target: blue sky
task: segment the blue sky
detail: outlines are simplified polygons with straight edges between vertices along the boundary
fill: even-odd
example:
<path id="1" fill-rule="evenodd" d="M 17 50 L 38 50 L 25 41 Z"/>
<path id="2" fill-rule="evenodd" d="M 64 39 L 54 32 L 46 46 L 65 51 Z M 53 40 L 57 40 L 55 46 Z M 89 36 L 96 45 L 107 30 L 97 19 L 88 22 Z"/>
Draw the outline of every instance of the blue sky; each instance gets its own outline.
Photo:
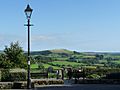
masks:
<path id="1" fill-rule="evenodd" d="M 34 51 L 38 50 L 57 49 L 64 49 L 75 50 L 84 52 L 91 51 L 96 51 L 119 52 L 120 50 L 120 0 L 1 0 L 0 3 L 0 50 L 3 50 L 5 45 L 9 45 L 12 42 L 19 41 L 24 50 L 27 50 L 27 27 L 24 27 L 24 24 L 28 22 L 27 21 L 24 13 L 24 9 L 25 9 L 28 3 L 30 3 L 31 8 L 34 10 L 32 16 L 31 21 L 34 25 L 31 29 L 31 50 Z"/>

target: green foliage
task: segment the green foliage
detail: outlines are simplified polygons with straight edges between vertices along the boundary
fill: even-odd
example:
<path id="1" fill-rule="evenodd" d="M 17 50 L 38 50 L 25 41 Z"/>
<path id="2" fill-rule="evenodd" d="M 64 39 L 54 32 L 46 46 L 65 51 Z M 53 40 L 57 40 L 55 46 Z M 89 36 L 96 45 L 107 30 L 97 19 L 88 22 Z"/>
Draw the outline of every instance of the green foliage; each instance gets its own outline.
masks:
<path id="1" fill-rule="evenodd" d="M 40 51 L 36 53 L 38 54 L 34 54 L 37 52 L 33 52 L 34 63 L 33 64 L 37 63 L 35 62 L 39 63 L 43 63 L 48 64 L 52 66 L 63 67 L 67 67 L 65 66 L 76 68 L 76 67 L 87 66 L 103 67 L 109 67 L 116 68 L 114 67 L 120 68 L 120 64 L 118 60 L 120 60 L 120 56 L 119 56 L 120 54 L 108 53 L 93 53 L 95 52 L 91 53 L 93 52 L 89 53 L 80 53 L 75 51 L 71 51 L 64 49 L 54 49 L 56 50 L 52 50 Z M 74 64 L 70 65 L 72 64 L 69 62 L 73 62 L 77 63 L 76 65 Z M 67 61 L 71 64 L 65 64 L 65 63 Z M 55 61 L 61 62 L 57 64 L 58 63 L 53 63 L 55 62 L 57 62 Z M 62 61 L 62 65 L 61 63 Z"/>
<path id="2" fill-rule="evenodd" d="M 1 54 L 0 57 L 0 68 L 6 68 L 4 69 L 9 68 L 11 68 L 12 64 L 13 63 L 9 61 L 11 60 L 7 60 L 7 56 L 6 58 L 5 54 Z"/>
<path id="3" fill-rule="evenodd" d="M 49 73 L 48 76 L 48 78 L 56 78 L 56 73 Z"/>
<path id="4" fill-rule="evenodd" d="M 111 61 L 117 64 L 120 64 L 120 60 L 114 60 L 116 61 Z"/>
<path id="5" fill-rule="evenodd" d="M 48 55 L 52 53 L 51 51 L 47 50 L 43 51 L 41 51 L 31 52 L 31 55 Z"/>
<path id="6" fill-rule="evenodd" d="M 92 60 L 83 60 L 80 62 L 85 63 L 87 63 L 85 64 L 91 65 L 99 63 L 99 61 L 94 59 L 90 59 Z"/>
<path id="7" fill-rule="evenodd" d="M 53 69 L 62 69 L 60 67 L 49 65 L 51 64 L 43 64 L 43 66 L 46 70 L 48 67 L 53 67 Z M 31 64 L 31 69 L 39 69 L 38 64 Z"/>
<path id="8" fill-rule="evenodd" d="M 53 50 L 49 50 L 36 52 L 32 52 L 33 58 L 34 58 L 34 62 L 33 64 L 37 63 L 35 62 L 39 63 L 43 63 L 48 64 L 52 66 L 63 67 L 69 66 L 75 68 L 81 66 L 89 66 L 104 67 L 120 67 L 120 65 L 118 65 L 119 63 L 114 62 L 114 63 L 110 61 L 111 60 L 120 60 L 120 57 L 118 55 L 120 54 L 115 55 L 117 54 L 111 54 L 107 53 L 109 54 L 103 53 L 93 53 L 95 52 L 91 53 L 93 52 L 89 53 L 80 53 L 75 51 L 71 51 L 64 49 L 55 49 Z M 72 64 L 69 62 L 73 62 L 77 63 L 76 65 L 74 64 L 70 65 Z M 65 61 L 67 61 L 71 64 L 65 64 Z M 61 62 L 57 64 L 53 62 L 57 62 L 55 61 Z M 63 64 L 60 63 L 62 62 Z M 110 60 L 108 60 L 109 58 Z"/>
<path id="9" fill-rule="evenodd" d="M 9 78 L 10 74 L 10 73 L 8 69 L 4 69 L 2 70 L 1 71 L 1 81 L 10 81 L 10 76 Z"/>
<path id="10" fill-rule="evenodd" d="M 9 75 L 10 81 L 26 81 L 27 79 L 27 73 L 25 72 L 13 72 L 15 73 L 10 73 L 10 77 Z"/>
<path id="11" fill-rule="evenodd" d="M 70 66 L 74 67 L 79 66 L 84 64 L 82 63 L 73 62 L 65 61 L 53 61 L 55 62 L 50 62 L 49 64 L 61 67 L 66 66 Z"/>
<path id="12" fill-rule="evenodd" d="M 97 60 L 101 60 L 104 59 L 104 55 L 102 55 L 96 54 L 96 58 Z"/>
<path id="13" fill-rule="evenodd" d="M 18 42 L 14 42 L 16 43 L 11 43 L 9 47 L 7 46 L 5 46 L 4 53 L 0 55 L 0 68 L 6 68 L 4 69 L 9 68 L 17 68 L 15 67 L 20 68 L 25 68 L 26 66 L 26 59 L 23 51 L 21 47 L 20 47 Z"/>
<path id="14" fill-rule="evenodd" d="M 60 67 L 49 65 L 51 64 L 43 64 L 45 68 L 52 67 L 54 68 L 52 69 L 62 69 Z"/>
<path id="15" fill-rule="evenodd" d="M 31 64 L 30 68 L 31 66 L 31 69 L 37 69 L 38 68 L 38 64 Z"/>
<path id="16" fill-rule="evenodd" d="M 27 77 L 25 76 L 27 76 L 27 72 L 23 70 L 22 72 L 22 69 L 16 69 L 12 70 L 14 69 L 10 70 L 8 69 L 4 69 L 2 70 L 1 71 L 1 81 L 25 81 Z"/>
<path id="17" fill-rule="evenodd" d="M 99 75 L 95 74 L 90 74 L 92 75 L 88 75 L 87 78 L 94 79 L 99 79 L 101 77 Z"/>
<path id="18" fill-rule="evenodd" d="M 44 65 L 41 63 L 38 64 L 38 69 L 40 69 L 44 70 Z"/>
<path id="19" fill-rule="evenodd" d="M 54 58 L 48 57 L 41 55 L 37 56 L 34 57 L 37 63 L 45 63 L 50 62 L 54 60 Z"/>

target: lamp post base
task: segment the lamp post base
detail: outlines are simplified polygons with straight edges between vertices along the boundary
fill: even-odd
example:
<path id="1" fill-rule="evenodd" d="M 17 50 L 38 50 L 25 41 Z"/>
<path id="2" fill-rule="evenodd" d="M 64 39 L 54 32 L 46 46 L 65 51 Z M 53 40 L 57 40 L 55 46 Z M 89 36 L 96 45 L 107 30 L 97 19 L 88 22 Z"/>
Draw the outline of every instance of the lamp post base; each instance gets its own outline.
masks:
<path id="1" fill-rule="evenodd" d="M 29 78 L 27 81 L 27 89 L 31 89 L 31 80 Z"/>

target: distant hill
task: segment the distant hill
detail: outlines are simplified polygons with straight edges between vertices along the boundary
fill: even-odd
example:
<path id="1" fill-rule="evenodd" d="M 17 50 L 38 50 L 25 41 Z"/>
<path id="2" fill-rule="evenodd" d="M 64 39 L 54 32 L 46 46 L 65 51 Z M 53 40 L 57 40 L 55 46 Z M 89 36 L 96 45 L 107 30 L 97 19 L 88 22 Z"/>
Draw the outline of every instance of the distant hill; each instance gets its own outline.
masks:
<path id="1" fill-rule="evenodd" d="M 85 54 L 92 55 L 100 54 L 101 55 L 110 55 L 119 56 L 120 54 L 120 52 L 84 52 Z"/>
<path id="2" fill-rule="evenodd" d="M 32 50 L 31 55 L 47 55 L 52 54 L 52 52 L 48 50 L 44 50 L 46 51 L 33 51 Z"/>
<path id="3" fill-rule="evenodd" d="M 50 50 L 50 52 L 55 53 L 64 53 L 69 54 L 73 54 L 73 51 L 72 51 L 65 49 L 53 49 L 55 50 Z"/>
<path id="4" fill-rule="evenodd" d="M 55 49 L 53 50 L 38 51 L 33 51 L 32 50 L 31 55 L 43 55 L 56 54 L 74 54 L 74 51 L 72 51 L 65 49 Z"/>
<path id="5" fill-rule="evenodd" d="M 118 55 L 116 56 L 120 55 L 120 53 L 119 52 L 115 53 L 117 52 L 81 52 L 73 51 L 65 49 L 52 49 L 54 50 L 50 50 L 38 51 L 33 51 L 32 50 L 31 55 L 43 55 L 48 56 L 49 55 L 53 55 L 57 54 L 58 55 L 62 55 L 62 54 L 71 56 L 72 55 L 97 55 L 95 54 L 104 55 L 115 55 L 113 56 Z M 26 51 L 25 53 L 27 53 Z M 2 51 L 1 50 L 1 52 L 2 52 Z"/>
<path id="6" fill-rule="evenodd" d="M 90 64 L 96 63 L 97 64 L 102 64 L 102 65 L 108 61 L 109 59 L 111 62 L 112 63 L 119 63 L 119 61 L 114 61 L 116 60 L 120 60 L 120 53 L 116 53 L 112 52 L 113 53 L 109 52 L 81 52 L 73 51 L 65 49 L 55 49 L 53 50 L 36 51 L 32 51 L 31 53 L 31 57 L 35 60 L 32 62 L 39 62 L 46 63 L 54 61 L 65 61 L 76 62 L 80 62 Z M 97 61 L 100 60 L 102 61 Z M 112 65 L 111 63 L 110 65 Z M 27 52 L 26 53 L 27 55 Z"/>
<path id="7" fill-rule="evenodd" d="M 70 55 L 79 54 L 83 54 L 85 53 L 76 52 L 78 51 L 73 51 L 65 49 L 52 49 L 54 50 L 50 50 L 38 51 L 33 51 L 32 50 L 31 55 L 43 55 L 56 54 L 66 54 Z M 27 52 L 26 51 L 26 53 L 27 53 Z"/>

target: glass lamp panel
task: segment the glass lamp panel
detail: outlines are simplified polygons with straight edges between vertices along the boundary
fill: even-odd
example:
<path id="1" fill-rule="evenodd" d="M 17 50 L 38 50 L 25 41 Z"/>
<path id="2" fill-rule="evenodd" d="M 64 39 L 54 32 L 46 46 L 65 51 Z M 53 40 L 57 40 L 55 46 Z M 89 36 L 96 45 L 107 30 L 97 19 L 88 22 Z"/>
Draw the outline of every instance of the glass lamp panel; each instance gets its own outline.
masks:
<path id="1" fill-rule="evenodd" d="M 27 18 L 31 18 L 31 16 L 32 12 L 26 12 L 26 14 Z"/>

